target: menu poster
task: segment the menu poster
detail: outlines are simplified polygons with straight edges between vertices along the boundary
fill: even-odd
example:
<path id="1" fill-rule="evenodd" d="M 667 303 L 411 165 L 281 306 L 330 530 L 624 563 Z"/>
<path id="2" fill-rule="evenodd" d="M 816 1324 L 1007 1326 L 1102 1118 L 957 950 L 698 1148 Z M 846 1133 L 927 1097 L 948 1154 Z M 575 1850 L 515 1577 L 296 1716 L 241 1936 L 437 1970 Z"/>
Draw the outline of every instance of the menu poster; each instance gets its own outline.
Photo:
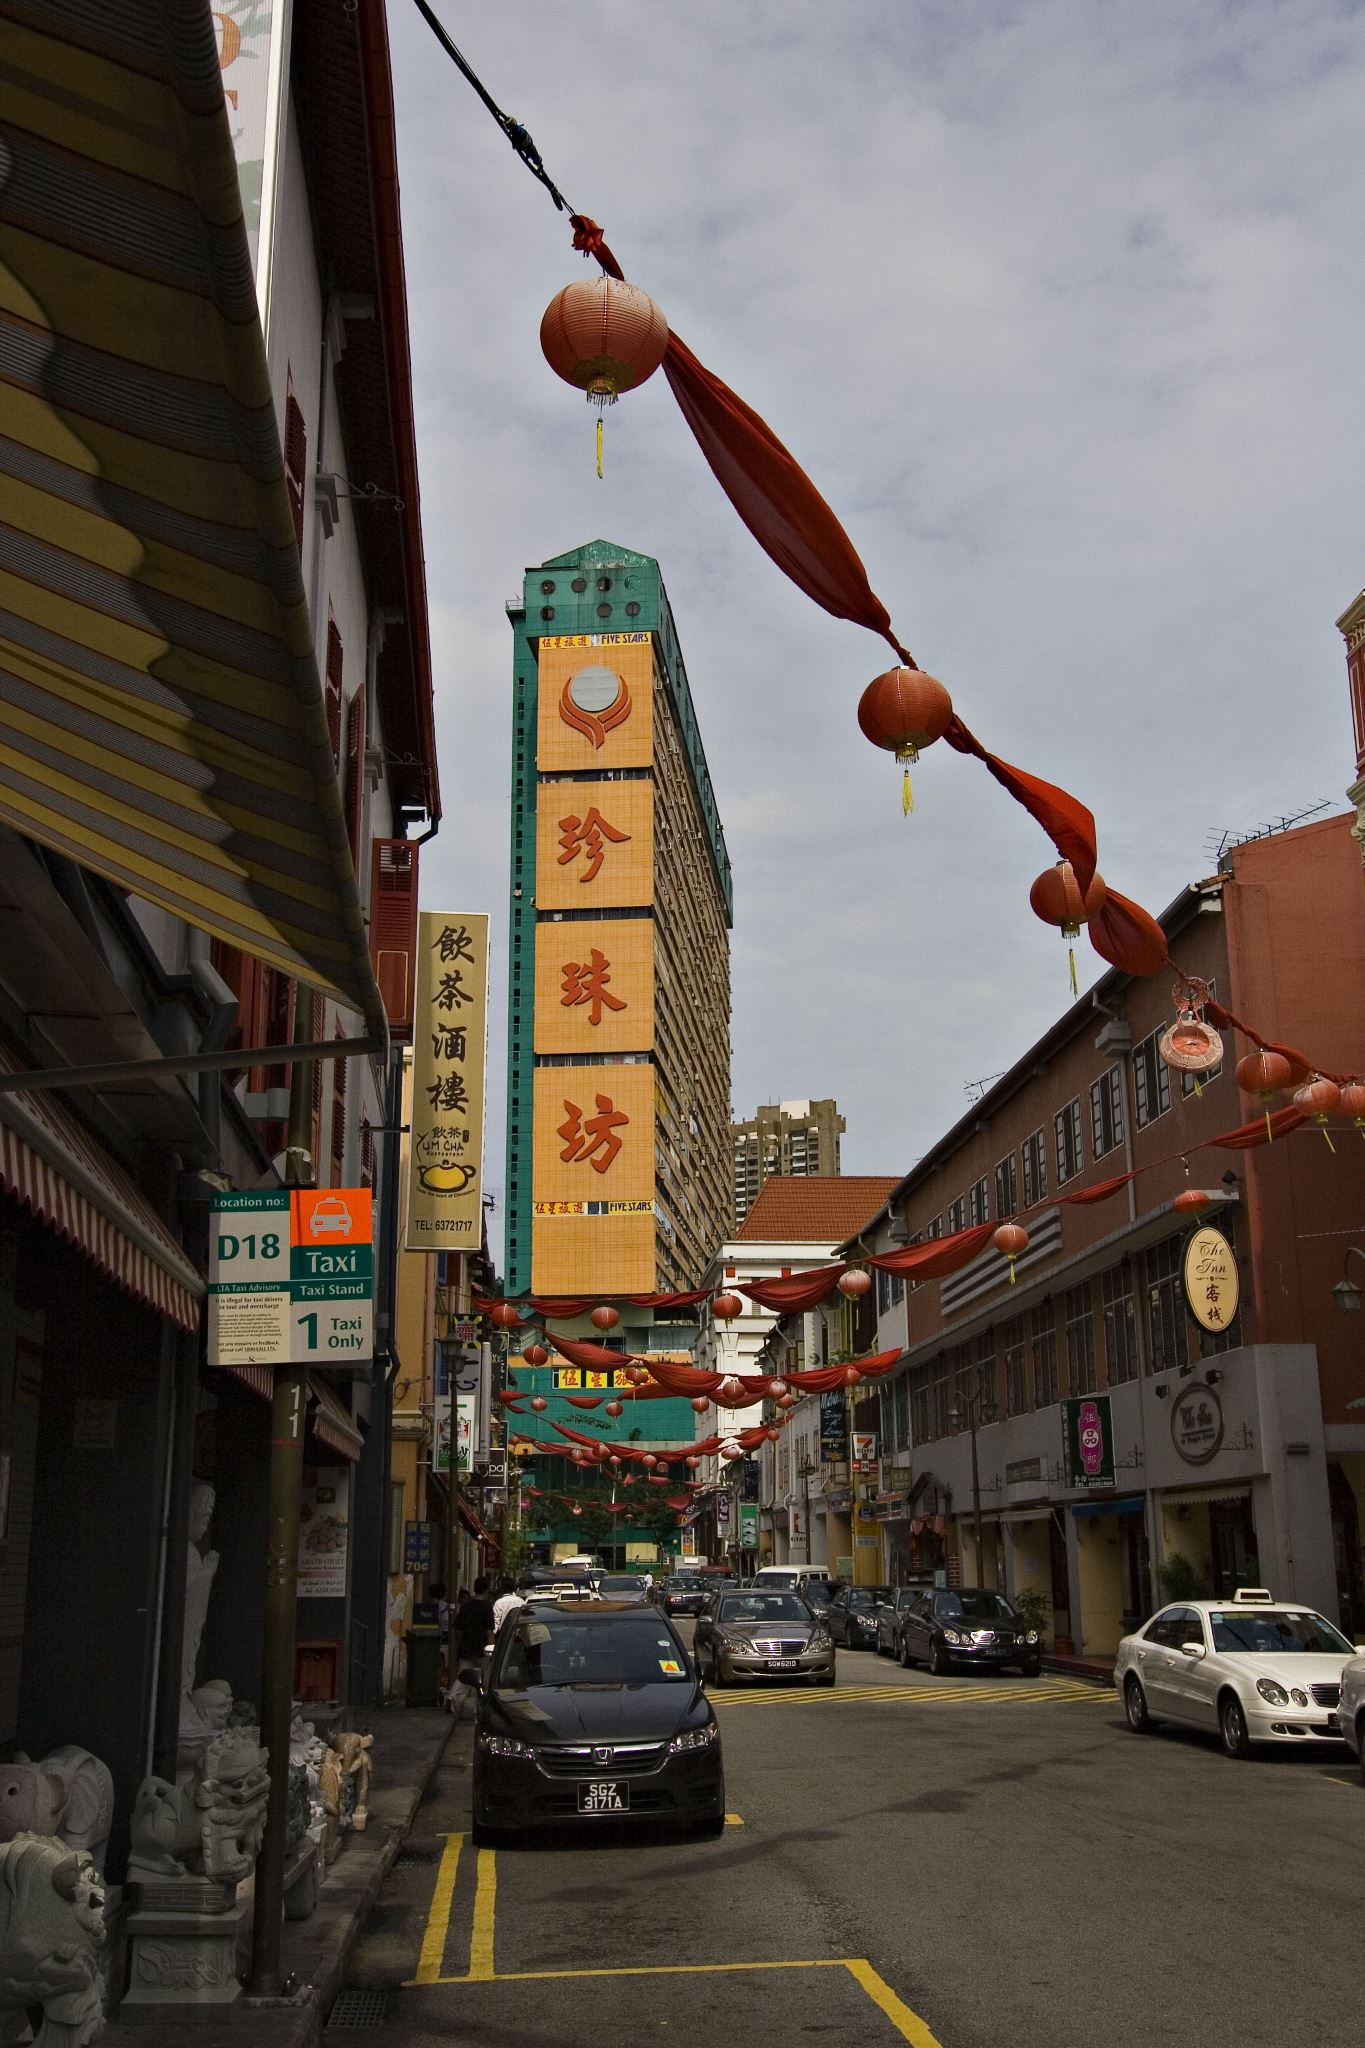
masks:
<path id="1" fill-rule="evenodd" d="M 345 1598 L 347 1587 L 348 1522 L 350 1468 L 344 1465 L 330 1467 L 306 1466 L 302 1474 L 296 1593 L 299 1598 Z"/>

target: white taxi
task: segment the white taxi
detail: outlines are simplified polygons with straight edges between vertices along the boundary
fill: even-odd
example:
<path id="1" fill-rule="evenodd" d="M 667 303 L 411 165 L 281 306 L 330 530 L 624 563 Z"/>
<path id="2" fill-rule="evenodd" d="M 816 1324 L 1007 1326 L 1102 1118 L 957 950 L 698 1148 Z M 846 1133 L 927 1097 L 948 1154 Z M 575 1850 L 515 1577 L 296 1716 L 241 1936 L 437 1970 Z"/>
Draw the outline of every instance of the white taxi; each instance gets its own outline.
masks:
<path id="1" fill-rule="evenodd" d="M 1144 1734 L 1165 1720 L 1217 1733 L 1227 1756 L 1245 1759 L 1254 1743 L 1341 1739 L 1338 1714 L 1343 1666 L 1353 1654 L 1353 1645 L 1322 1615 L 1295 1602 L 1277 1602 L 1267 1589 L 1246 1588 L 1226 1599 L 1179 1602 L 1163 1608 L 1139 1631 L 1122 1639 L 1116 1658 L 1115 1680 L 1131 1730 Z"/>

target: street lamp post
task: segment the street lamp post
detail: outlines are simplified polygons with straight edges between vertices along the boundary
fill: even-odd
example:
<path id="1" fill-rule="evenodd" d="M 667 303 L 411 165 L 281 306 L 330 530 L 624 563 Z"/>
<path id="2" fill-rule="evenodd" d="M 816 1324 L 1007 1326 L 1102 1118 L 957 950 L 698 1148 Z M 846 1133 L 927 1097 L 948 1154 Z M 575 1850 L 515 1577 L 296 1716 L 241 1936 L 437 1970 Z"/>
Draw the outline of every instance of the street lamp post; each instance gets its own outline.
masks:
<path id="1" fill-rule="evenodd" d="M 814 1463 L 803 1450 L 802 1461 L 797 1471 L 802 1483 L 803 1495 L 803 1523 L 805 1556 L 804 1561 L 807 1565 L 811 1565 L 810 1496 L 810 1481 L 815 1468 Z"/>
<path id="2" fill-rule="evenodd" d="M 1362 1309 L 1362 1290 L 1349 1278 L 1349 1260 L 1353 1255 L 1365 1261 L 1365 1250 L 1355 1246 L 1348 1246 L 1345 1251 L 1342 1278 L 1331 1290 L 1337 1309 L 1344 1313 L 1358 1313 Z"/>
<path id="3" fill-rule="evenodd" d="M 977 1428 L 995 1419 L 995 1404 L 986 1401 L 979 1378 L 971 1394 L 959 1390 L 958 1403 L 950 1411 L 949 1421 L 955 1429 L 966 1423 L 970 1436 L 972 1492 L 977 1584 L 984 1585 L 984 1558 L 977 1436 Z"/>

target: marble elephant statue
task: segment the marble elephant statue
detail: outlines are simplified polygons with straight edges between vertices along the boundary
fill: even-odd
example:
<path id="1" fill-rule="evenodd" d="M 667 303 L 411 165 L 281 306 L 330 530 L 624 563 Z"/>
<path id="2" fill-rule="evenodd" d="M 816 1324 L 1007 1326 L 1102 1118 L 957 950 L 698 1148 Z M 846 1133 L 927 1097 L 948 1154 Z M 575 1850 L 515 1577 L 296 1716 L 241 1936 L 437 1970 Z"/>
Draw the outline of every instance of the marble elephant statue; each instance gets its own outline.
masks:
<path id="1" fill-rule="evenodd" d="M 0 2043 L 25 2039 L 32 2015 L 41 2009 L 41 2021 L 33 2038 L 34 2048 L 86 2048 L 104 2027 L 97 1954 L 104 1939 L 104 1889 L 88 1853 L 71 1849 L 55 1838 L 22 1831 L 0 1847 Z"/>
<path id="2" fill-rule="evenodd" d="M 88 1851 L 98 1873 L 102 1876 L 114 1805 L 113 1780 L 107 1766 L 90 1752 L 74 1744 L 65 1744 L 36 1763 L 20 1753 L 13 1762 L 0 1767 L 0 1843 L 11 1841 L 21 1832 L 56 1836 L 70 1848 Z"/>

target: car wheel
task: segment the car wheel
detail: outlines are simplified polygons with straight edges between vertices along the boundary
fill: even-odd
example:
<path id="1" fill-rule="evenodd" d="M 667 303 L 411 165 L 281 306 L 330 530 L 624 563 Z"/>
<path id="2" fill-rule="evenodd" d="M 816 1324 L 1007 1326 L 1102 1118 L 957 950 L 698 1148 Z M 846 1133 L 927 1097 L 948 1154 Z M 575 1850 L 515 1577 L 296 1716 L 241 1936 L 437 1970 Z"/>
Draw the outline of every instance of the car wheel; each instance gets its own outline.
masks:
<path id="1" fill-rule="evenodd" d="M 930 1644 L 928 1666 L 930 1674 L 936 1676 L 944 1676 L 948 1674 L 950 1667 L 946 1652 L 939 1640 L 935 1637 Z"/>
<path id="2" fill-rule="evenodd" d="M 1240 1700 L 1233 1694 L 1227 1693 L 1219 1703 L 1219 1729 L 1224 1751 L 1231 1759 L 1244 1760 L 1251 1755 L 1251 1744 L 1244 1710 Z"/>
<path id="3" fill-rule="evenodd" d="M 1365 1778 L 1365 1712 L 1361 1713 L 1356 1722 L 1356 1742 L 1358 1762 L 1363 1781 Z"/>
<path id="4" fill-rule="evenodd" d="M 902 1632 L 899 1647 L 898 1660 L 901 1666 L 906 1669 L 913 1669 L 914 1661 L 910 1653 L 908 1637 Z"/>
<path id="5" fill-rule="evenodd" d="M 1154 1732 L 1156 1725 L 1150 1717 L 1145 1692 L 1137 1677 L 1130 1676 L 1124 1685 L 1124 1706 L 1128 1725 L 1131 1731 L 1138 1734 L 1149 1734 Z"/>

